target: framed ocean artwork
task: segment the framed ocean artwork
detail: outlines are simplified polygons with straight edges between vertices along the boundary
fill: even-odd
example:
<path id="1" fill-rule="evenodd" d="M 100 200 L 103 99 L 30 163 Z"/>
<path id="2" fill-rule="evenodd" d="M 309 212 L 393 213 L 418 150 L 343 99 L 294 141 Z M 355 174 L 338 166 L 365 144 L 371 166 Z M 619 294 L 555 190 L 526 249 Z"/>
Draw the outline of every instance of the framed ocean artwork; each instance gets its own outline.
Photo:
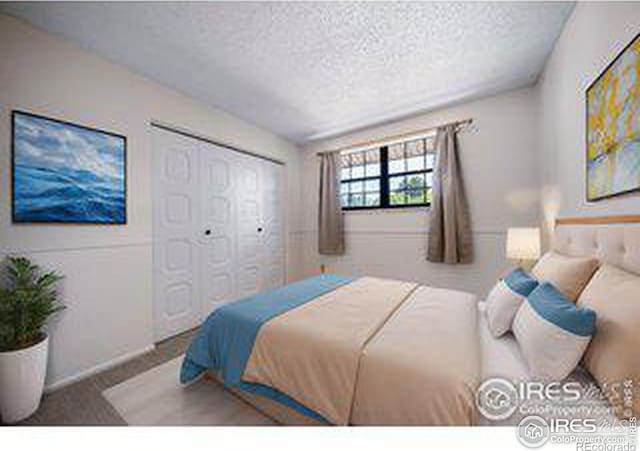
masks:
<path id="1" fill-rule="evenodd" d="M 640 190 L 640 33 L 616 57 L 589 87 L 586 92 L 587 126 L 586 138 L 587 152 L 587 201 L 593 201 Z"/>
<path id="2" fill-rule="evenodd" d="M 96 224 L 126 224 L 126 137 L 117 134 L 20 111 L 12 111 L 12 218 L 14 223 L 73 223 Z"/>

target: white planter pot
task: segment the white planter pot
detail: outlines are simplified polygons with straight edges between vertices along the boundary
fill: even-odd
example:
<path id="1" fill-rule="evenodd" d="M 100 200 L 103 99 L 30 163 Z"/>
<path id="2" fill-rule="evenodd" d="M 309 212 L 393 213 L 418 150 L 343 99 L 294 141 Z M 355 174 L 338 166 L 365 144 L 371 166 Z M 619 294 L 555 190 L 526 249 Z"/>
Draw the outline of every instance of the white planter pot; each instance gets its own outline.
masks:
<path id="1" fill-rule="evenodd" d="M 0 352 L 0 416 L 3 423 L 15 423 L 29 416 L 36 411 L 39 405 L 43 390 L 46 372 L 48 345 L 48 335 L 42 341 L 28 348 L 7 352 Z"/>

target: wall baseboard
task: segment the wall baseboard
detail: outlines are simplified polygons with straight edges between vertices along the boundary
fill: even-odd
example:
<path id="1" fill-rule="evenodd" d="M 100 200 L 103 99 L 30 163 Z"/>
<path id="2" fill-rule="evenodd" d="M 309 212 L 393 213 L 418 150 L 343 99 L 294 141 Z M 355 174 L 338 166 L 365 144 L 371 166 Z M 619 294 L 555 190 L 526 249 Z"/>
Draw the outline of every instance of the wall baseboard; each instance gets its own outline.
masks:
<path id="1" fill-rule="evenodd" d="M 121 355 L 111 360 L 82 371 L 76 374 L 52 383 L 45 386 L 44 393 L 50 393 L 54 391 L 65 387 L 81 380 L 85 379 L 98 373 L 112 368 L 118 365 L 147 353 L 152 351 L 155 349 L 155 345 L 151 344 L 140 349 L 127 353 Z"/>

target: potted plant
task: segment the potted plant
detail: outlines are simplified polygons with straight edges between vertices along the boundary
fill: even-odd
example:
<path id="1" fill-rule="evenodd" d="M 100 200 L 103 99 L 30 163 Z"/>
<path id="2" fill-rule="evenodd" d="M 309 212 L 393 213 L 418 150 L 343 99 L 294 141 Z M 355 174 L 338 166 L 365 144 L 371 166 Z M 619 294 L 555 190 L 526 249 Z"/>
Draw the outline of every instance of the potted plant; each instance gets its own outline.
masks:
<path id="1" fill-rule="evenodd" d="M 31 415 L 38 408 L 44 385 L 47 364 L 48 336 L 43 329 L 50 316 L 65 307 L 59 302 L 56 286 L 61 277 L 55 272 L 43 272 L 40 267 L 24 257 L 8 257 L 0 283 L 0 416 L 3 423 L 14 423 Z"/>

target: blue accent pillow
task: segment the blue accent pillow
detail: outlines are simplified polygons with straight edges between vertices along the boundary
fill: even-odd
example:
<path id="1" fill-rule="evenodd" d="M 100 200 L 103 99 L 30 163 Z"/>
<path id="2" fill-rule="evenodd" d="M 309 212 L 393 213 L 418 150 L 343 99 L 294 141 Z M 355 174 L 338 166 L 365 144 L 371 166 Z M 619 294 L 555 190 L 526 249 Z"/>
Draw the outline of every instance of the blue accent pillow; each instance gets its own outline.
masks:
<path id="1" fill-rule="evenodd" d="M 522 268 L 517 268 L 510 273 L 504 280 L 507 286 L 513 291 L 525 297 L 529 295 L 538 285 L 538 281 L 525 272 Z"/>
<path id="2" fill-rule="evenodd" d="M 547 281 L 535 288 L 519 308 L 513 323 L 512 329 L 529 369 L 529 375 L 534 379 L 540 379 L 548 381 L 561 381 L 573 371 L 580 361 L 595 331 L 596 315 L 593 310 L 577 306 Z"/>
<path id="3" fill-rule="evenodd" d="M 595 333 L 596 314 L 592 309 L 578 307 L 554 287 L 551 283 L 543 282 L 528 295 L 527 301 L 536 312 L 543 318 L 568 332 L 582 336 L 593 336 Z"/>

